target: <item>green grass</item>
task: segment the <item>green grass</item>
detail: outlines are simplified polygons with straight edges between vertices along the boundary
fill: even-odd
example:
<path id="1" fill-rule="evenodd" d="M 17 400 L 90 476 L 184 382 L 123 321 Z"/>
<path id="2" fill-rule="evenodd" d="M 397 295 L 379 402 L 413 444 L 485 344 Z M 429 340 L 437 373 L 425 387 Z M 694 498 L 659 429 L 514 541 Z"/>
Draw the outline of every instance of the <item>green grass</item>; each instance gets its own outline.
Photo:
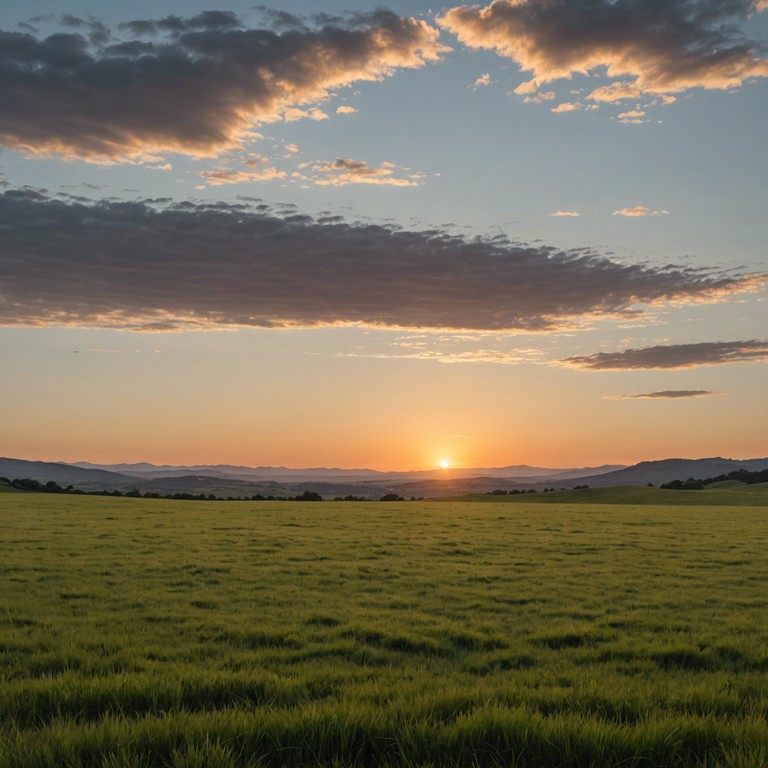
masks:
<path id="1" fill-rule="evenodd" d="M 747 484 L 738 480 L 722 480 L 705 485 L 703 490 L 739 489 L 747 486 Z"/>
<path id="2" fill-rule="evenodd" d="M 387 503 L 181 502 L 7 493 L 0 501 L 0 768 L 159 766 L 636 766 L 764 766 L 768 760 L 768 516 L 758 507 L 550 504 L 507 503 L 508 496 L 493 503 Z"/>
<path id="3" fill-rule="evenodd" d="M 475 494 L 450 498 L 443 501 L 458 501 L 500 503 L 541 504 L 589 504 L 677 506 L 768 506 L 768 483 L 748 485 L 742 483 L 737 487 L 732 487 L 692 491 L 671 490 L 644 486 L 623 486 L 517 494 L 499 496 L 490 494 Z"/>

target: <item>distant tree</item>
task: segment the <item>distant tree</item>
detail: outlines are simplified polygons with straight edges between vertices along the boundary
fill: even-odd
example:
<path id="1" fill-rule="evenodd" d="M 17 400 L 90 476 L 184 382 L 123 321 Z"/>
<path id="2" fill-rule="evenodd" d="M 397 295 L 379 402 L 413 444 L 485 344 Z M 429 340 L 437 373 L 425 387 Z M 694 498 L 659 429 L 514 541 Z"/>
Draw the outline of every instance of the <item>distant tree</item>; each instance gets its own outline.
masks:
<path id="1" fill-rule="evenodd" d="M 403 497 L 397 494 L 393 493 L 389 493 L 380 498 L 380 501 L 387 502 L 404 501 Z"/>
<path id="2" fill-rule="evenodd" d="M 28 478 L 17 478 L 12 481 L 11 485 L 16 488 L 21 490 L 41 492 L 44 489 L 41 483 L 35 480 Z"/>
<path id="3" fill-rule="evenodd" d="M 318 493 L 314 491 L 305 491 L 301 494 L 296 496 L 293 500 L 300 501 L 322 501 L 322 496 Z"/>

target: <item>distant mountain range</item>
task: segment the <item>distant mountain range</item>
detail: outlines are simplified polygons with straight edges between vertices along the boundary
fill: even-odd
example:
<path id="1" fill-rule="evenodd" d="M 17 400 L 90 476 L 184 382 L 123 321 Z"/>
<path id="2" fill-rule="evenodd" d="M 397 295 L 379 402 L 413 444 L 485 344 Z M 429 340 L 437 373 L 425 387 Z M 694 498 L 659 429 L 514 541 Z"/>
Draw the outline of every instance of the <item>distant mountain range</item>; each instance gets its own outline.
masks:
<path id="1" fill-rule="evenodd" d="M 154 492 L 163 495 L 176 493 L 209 494 L 227 497 L 250 497 L 258 494 L 278 497 L 293 496 L 306 490 L 316 491 L 326 498 L 350 495 L 374 499 L 388 493 L 396 493 L 405 497 L 440 497 L 488 492 L 497 489 L 513 490 L 518 489 L 569 488 L 579 484 L 595 487 L 659 484 L 678 479 L 713 477 L 740 469 L 754 471 L 768 468 L 768 458 L 740 460 L 717 458 L 671 459 L 642 462 L 632 466 L 612 465 L 590 468 L 552 469 L 519 465 L 497 468 L 456 469 L 403 472 L 382 472 L 368 469 L 253 467 L 227 465 L 159 466 L 148 463 L 101 465 L 86 462 L 56 463 L 0 458 L 0 477 L 33 479 L 42 482 L 53 481 L 65 487 L 69 485 L 88 491 L 107 490 Z"/>
<path id="2" fill-rule="evenodd" d="M 98 469 L 139 478 L 152 478 L 193 475 L 201 475 L 243 480 L 268 480 L 301 483 L 316 480 L 328 480 L 353 482 L 368 481 L 421 480 L 446 478 L 493 477 L 509 478 L 560 477 L 564 478 L 589 474 L 600 474 L 621 468 L 625 465 L 605 465 L 597 467 L 553 469 L 523 465 L 514 465 L 498 468 L 460 468 L 391 472 L 368 469 L 312 468 L 299 469 L 267 466 L 254 467 L 231 465 L 157 465 L 145 463 L 103 465 L 86 462 L 74 462 L 70 465 L 86 469 Z"/>

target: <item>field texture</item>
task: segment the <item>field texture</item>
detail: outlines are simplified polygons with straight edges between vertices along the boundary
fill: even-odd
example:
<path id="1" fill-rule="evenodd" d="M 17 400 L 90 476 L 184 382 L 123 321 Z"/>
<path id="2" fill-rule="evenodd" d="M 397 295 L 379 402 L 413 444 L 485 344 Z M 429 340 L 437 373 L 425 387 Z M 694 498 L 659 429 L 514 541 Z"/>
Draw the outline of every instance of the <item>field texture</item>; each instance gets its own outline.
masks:
<path id="1" fill-rule="evenodd" d="M 0 495 L 0 768 L 158 766 L 721 766 L 763 768 L 768 762 L 768 519 L 765 507 L 483 503 L 198 503 L 9 493 Z"/>

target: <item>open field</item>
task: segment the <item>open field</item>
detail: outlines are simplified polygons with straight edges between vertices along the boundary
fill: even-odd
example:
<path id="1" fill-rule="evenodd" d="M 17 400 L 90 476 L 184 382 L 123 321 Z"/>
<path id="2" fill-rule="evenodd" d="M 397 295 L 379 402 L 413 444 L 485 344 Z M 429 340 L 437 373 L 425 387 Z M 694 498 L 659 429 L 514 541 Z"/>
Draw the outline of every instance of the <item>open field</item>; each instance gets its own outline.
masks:
<path id="1" fill-rule="evenodd" d="M 750 506 L 678 506 L 542 503 L 544 494 L 474 503 L 420 502 L 397 503 L 181 502 L 15 493 L 0 497 L 0 768 L 58 766 L 429 766 L 764 766 L 768 761 L 768 520 L 765 508 Z M 702 501 L 725 491 L 695 492 Z"/>

